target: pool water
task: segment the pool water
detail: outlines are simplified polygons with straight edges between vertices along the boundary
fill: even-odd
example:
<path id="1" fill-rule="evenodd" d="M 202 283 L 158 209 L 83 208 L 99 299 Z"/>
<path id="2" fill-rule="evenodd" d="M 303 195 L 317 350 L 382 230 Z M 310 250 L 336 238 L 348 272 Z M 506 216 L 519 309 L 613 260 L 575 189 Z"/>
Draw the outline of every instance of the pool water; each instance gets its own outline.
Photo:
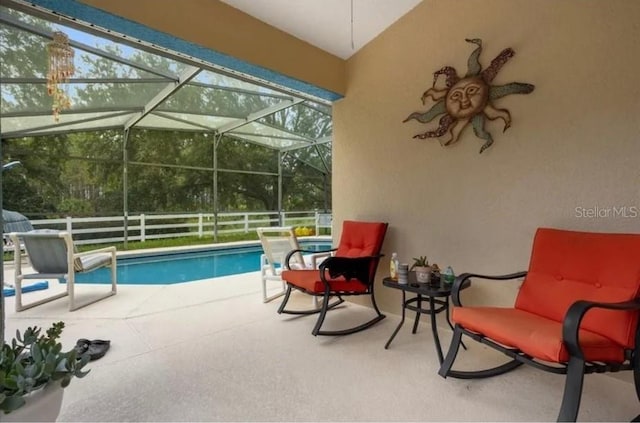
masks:
<path id="1" fill-rule="evenodd" d="M 118 258 L 117 265 L 117 278 L 118 284 L 136 284 L 143 285 L 166 284 L 173 284 L 256 271 L 260 270 L 260 257 L 262 250 L 261 246 L 249 247 L 231 248 L 193 252 L 174 253 L 159 255 Z M 75 283 L 111 283 L 110 272 L 108 268 L 101 268 L 89 273 L 76 275 Z M 316 251 L 323 251 L 331 249 L 331 241 L 323 242 L 301 243 L 301 248 Z"/>

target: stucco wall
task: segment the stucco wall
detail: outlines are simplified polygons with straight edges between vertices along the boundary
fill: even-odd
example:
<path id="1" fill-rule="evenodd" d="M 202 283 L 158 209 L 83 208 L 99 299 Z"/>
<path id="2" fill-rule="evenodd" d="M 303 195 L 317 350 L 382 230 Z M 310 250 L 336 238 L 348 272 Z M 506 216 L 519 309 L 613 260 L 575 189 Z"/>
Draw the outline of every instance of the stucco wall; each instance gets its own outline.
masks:
<path id="1" fill-rule="evenodd" d="M 390 223 L 378 280 L 387 273 L 390 252 L 397 251 L 402 261 L 424 254 L 442 266 L 452 265 L 457 272 L 470 271 L 497 275 L 526 269 L 535 228 L 542 226 L 595 231 L 640 232 L 640 85 L 636 82 L 640 61 L 640 2 L 625 0 L 469 0 L 463 1 L 431 0 L 421 3 L 347 62 L 347 96 L 334 105 L 333 203 L 336 226 L 344 219 L 382 220 Z M 412 135 L 437 127 L 437 118 L 431 124 L 401 123 L 411 112 L 427 110 L 432 103 L 422 106 L 420 96 L 431 85 L 433 72 L 446 65 L 454 66 L 462 77 L 467 72 L 467 60 L 475 46 L 465 42 L 465 38 L 482 38 L 484 45 L 480 60 L 484 68 L 503 49 L 510 46 L 517 53 L 502 69 L 493 82 L 498 85 L 516 81 L 535 84 L 535 91 L 527 95 L 511 95 L 495 101 L 496 106 L 510 110 L 513 124 L 504 134 L 500 120 L 487 125 L 496 142 L 480 156 L 479 152 L 482 143 L 467 126 L 457 144 L 442 148 L 436 140 L 414 140 Z M 512 304 L 518 284 L 491 283 L 470 288 L 466 303 Z M 399 313 L 399 294 L 381 286 L 378 291 L 381 307 L 389 312 Z M 578 217 L 593 212 L 594 208 L 610 210 L 606 217 Z M 627 217 L 615 216 L 613 208 L 627 207 Z"/>

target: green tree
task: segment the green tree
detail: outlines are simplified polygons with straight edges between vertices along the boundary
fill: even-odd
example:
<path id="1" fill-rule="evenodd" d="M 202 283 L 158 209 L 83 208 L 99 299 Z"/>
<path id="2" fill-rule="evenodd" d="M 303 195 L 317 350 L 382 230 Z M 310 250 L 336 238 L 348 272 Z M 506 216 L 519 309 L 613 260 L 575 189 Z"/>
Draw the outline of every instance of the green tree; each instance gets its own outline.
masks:
<path id="1" fill-rule="evenodd" d="M 59 194 L 64 188 L 64 183 L 61 177 L 63 171 L 64 163 L 57 159 L 66 154 L 66 145 L 63 137 L 58 136 L 9 140 L 2 140 L 2 149 L 5 162 L 17 160 L 23 164 L 3 173 L 3 208 L 11 210 L 15 210 L 34 218 L 42 218 L 50 216 L 56 211 L 60 198 Z"/>
<path id="2" fill-rule="evenodd" d="M 156 108 L 157 115 L 149 116 L 131 130 L 126 145 L 123 130 L 91 131 L 44 137 L 3 140 L 3 160 L 22 160 L 24 167 L 6 173 L 4 187 L 5 203 L 17 210 L 39 216 L 60 214 L 87 215 L 120 214 L 123 209 L 123 156 L 125 147 L 128 156 L 127 177 L 129 211 L 133 212 L 211 212 L 217 199 L 220 211 L 275 210 L 278 205 L 278 150 L 224 135 L 217 146 L 218 192 L 214 193 L 214 134 L 203 131 L 165 131 L 146 129 L 149 120 L 161 124 L 165 114 L 180 119 L 191 112 L 204 122 L 217 125 L 214 117 L 238 119 L 280 103 L 283 95 L 205 70 L 196 83 L 186 84 Z M 170 59 L 88 36 L 88 40 L 109 55 L 124 58 L 137 65 L 132 66 L 76 48 L 76 78 L 95 79 L 95 82 L 71 82 L 72 112 L 83 112 L 90 118 L 122 109 L 135 114 L 164 88 L 173 84 L 173 79 L 160 77 L 157 73 L 177 76 L 188 66 Z M 285 209 L 325 208 L 327 201 L 324 189 L 330 189 L 331 150 L 324 145 L 289 151 L 283 154 L 283 196 Z M 1 76 L 6 77 L 44 77 L 46 70 L 46 55 L 32 53 L 44 49 L 49 39 L 3 25 L 0 29 L 0 51 L 3 57 Z M 329 107 L 311 102 L 305 102 L 262 118 L 258 122 L 278 133 L 281 138 L 301 142 L 331 136 L 331 116 Z M 2 92 L 2 111 L 9 113 L 36 110 L 44 114 L 50 110 L 51 101 L 41 83 L 7 85 Z M 41 20 L 20 15 L 20 19 L 52 31 L 51 27 Z M 259 135 L 260 131 L 250 125 L 239 129 Z M 116 78 L 128 78 L 130 82 L 117 82 Z"/>

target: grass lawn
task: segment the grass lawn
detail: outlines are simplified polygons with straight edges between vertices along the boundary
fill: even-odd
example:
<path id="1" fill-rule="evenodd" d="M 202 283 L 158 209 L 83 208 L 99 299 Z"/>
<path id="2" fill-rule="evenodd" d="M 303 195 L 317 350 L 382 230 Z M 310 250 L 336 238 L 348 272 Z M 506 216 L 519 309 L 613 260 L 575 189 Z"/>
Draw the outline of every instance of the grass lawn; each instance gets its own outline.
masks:
<path id="1" fill-rule="evenodd" d="M 222 243 L 251 240 L 258 240 L 257 232 L 253 231 L 248 233 L 219 235 L 216 242 L 212 236 L 204 236 L 201 238 L 193 236 L 189 237 L 173 238 L 150 240 L 144 242 L 132 241 L 128 242 L 126 249 L 124 243 L 106 244 L 86 244 L 77 246 L 78 251 L 87 251 L 113 245 L 119 251 L 127 251 L 154 248 L 162 248 L 182 246 Z M 13 260 L 13 251 L 4 251 L 4 261 Z M 321 230 L 320 233 L 329 234 L 328 230 Z"/>

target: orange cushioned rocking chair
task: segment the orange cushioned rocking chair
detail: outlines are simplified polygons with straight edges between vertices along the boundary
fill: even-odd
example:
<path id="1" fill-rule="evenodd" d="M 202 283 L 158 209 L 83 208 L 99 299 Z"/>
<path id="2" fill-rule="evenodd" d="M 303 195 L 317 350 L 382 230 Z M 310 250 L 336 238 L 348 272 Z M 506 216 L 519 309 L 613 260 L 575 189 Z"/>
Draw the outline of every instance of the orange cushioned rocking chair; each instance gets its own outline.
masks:
<path id="1" fill-rule="evenodd" d="M 502 276 L 488 276 L 465 273 L 457 277 L 452 288 L 454 332 L 450 348 L 439 372 L 442 377 L 475 378 L 495 376 L 511 370 L 524 363 L 550 372 L 567 375 L 558 421 L 576 421 L 580 404 L 584 374 L 633 370 L 636 393 L 640 400 L 640 371 L 639 364 L 640 342 L 638 319 L 640 304 L 640 234 L 614 234 L 578 232 L 541 228 L 536 233 L 528 271 Z M 525 277 L 513 308 L 483 307 L 463 307 L 460 302 L 460 287 L 469 278 L 504 280 Z M 498 367 L 480 371 L 456 371 L 451 368 L 456 357 L 463 334 L 504 353 L 513 359 Z"/>
<path id="2" fill-rule="evenodd" d="M 384 318 L 376 304 L 374 294 L 374 283 L 376 270 L 379 262 L 381 249 L 388 225 L 380 222 L 366 222 L 344 221 L 339 245 L 334 255 L 322 262 L 317 270 L 283 270 L 281 277 L 287 284 L 285 296 L 279 308 L 278 313 L 305 315 L 319 313 L 318 319 L 312 332 L 313 336 L 322 335 L 346 335 L 366 329 Z M 373 319 L 358 326 L 346 329 L 333 331 L 321 330 L 327 311 L 340 304 L 344 301 L 342 296 L 369 295 L 376 315 Z M 293 288 L 311 295 L 324 298 L 320 308 L 309 310 L 284 310 L 289 300 Z M 285 260 L 287 269 L 289 260 L 296 253 L 305 250 L 295 250 L 290 252 Z M 338 297 L 336 301 L 330 303 L 330 297 Z"/>

